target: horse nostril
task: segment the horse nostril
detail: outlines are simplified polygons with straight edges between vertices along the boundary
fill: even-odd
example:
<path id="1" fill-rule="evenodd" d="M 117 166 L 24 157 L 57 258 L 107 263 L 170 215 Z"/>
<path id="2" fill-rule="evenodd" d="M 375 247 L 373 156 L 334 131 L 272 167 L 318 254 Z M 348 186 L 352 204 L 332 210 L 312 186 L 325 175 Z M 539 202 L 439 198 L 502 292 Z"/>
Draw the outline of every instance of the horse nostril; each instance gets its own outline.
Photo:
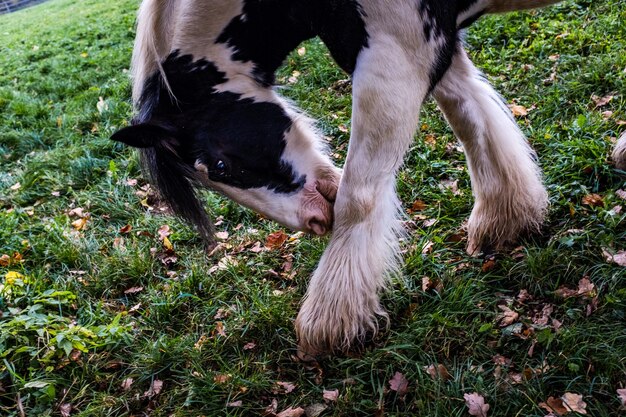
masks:
<path id="1" fill-rule="evenodd" d="M 327 230 L 328 229 L 323 220 L 315 217 L 309 219 L 306 224 L 307 228 L 315 234 L 321 236 L 325 234 L 326 234 Z"/>

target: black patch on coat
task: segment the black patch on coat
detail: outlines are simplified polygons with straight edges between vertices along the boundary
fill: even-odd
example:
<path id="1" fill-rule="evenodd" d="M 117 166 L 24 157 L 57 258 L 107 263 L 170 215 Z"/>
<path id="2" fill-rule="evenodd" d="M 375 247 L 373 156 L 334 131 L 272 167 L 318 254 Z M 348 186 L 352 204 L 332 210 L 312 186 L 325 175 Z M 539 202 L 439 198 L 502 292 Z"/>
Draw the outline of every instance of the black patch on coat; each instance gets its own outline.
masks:
<path id="1" fill-rule="evenodd" d="M 432 90 L 441 79 L 451 64 L 458 38 L 458 30 L 456 22 L 458 10 L 458 5 L 456 1 L 426 0 L 419 0 L 419 11 L 424 23 L 424 32 L 427 42 L 434 44 L 435 40 L 442 39 L 442 43 L 437 49 L 436 54 L 436 59 L 430 75 L 430 89 Z"/>
<path id="2" fill-rule="evenodd" d="M 223 43 L 234 49 L 233 60 L 254 63 L 254 75 L 258 82 L 267 87 L 275 82 L 274 74 L 289 53 L 305 40 L 317 36 L 324 41 L 338 65 L 348 73 L 352 73 L 356 65 L 356 60 L 361 49 L 367 46 L 367 34 L 361 8 L 355 0 L 245 0 L 242 14 L 232 19 L 217 39 L 217 43 Z"/>

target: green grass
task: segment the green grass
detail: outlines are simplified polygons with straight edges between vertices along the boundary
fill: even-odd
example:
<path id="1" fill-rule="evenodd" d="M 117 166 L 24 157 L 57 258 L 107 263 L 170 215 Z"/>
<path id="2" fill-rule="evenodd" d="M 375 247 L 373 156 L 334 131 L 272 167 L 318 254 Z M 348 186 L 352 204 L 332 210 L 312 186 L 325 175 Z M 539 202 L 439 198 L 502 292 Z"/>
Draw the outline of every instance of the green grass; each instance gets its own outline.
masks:
<path id="1" fill-rule="evenodd" d="M 53 0 L 0 18 L 0 251 L 0 278 L 0 416 L 58 416 L 70 405 L 75 416 L 258 416 L 276 398 L 278 410 L 325 403 L 324 416 L 376 415 L 467 416 L 463 395 L 476 391 L 491 405 L 489 416 L 542 416 L 548 413 L 537 404 L 569 392 L 583 394 L 589 416 L 617 416 L 620 405 L 615 389 L 626 388 L 626 271 L 602 257 L 604 247 L 614 252 L 626 248 L 625 212 L 613 208 L 624 203 L 615 191 L 626 186 L 623 175 L 607 162 L 613 140 L 626 128 L 618 123 L 626 118 L 626 11 L 621 0 L 569 1 L 548 10 L 482 18 L 466 36 L 471 56 L 508 100 L 533 110 L 518 120 L 540 156 L 552 205 L 543 234 L 525 238 L 515 252 L 498 254 L 491 269 L 480 259 L 468 258 L 458 237 L 473 204 L 464 156 L 434 103 L 428 102 L 422 114 L 422 126 L 399 177 L 398 190 L 407 210 L 420 198 L 426 209 L 411 213 L 410 234 L 403 244 L 405 264 L 403 274 L 382 297 L 392 319 L 390 329 L 371 341 L 364 350 L 324 361 L 319 369 L 309 369 L 294 360 L 296 342 L 292 324 L 309 277 L 327 240 L 300 235 L 280 248 L 258 253 L 252 248 L 282 227 L 215 195 L 206 193 L 207 208 L 223 219 L 217 229 L 230 233 L 221 250 L 207 256 L 192 229 L 169 215 L 139 187 L 144 186 L 135 154 L 107 139 L 130 118 L 128 69 L 134 33 L 135 1 Z M 292 54 L 278 76 L 286 86 L 282 91 L 315 118 L 333 145 L 333 158 L 342 165 L 347 143 L 350 112 L 350 86 L 317 40 L 307 42 L 305 55 Z M 561 298 L 556 290 L 562 286 L 574 288 L 587 275 L 597 291 L 597 308 L 589 313 L 590 297 Z M 168 224 L 177 261 L 169 264 L 157 229 Z M 533 320 L 548 304 L 562 327 L 536 325 Z M 404 397 L 389 389 L 389 380 L 400 371 L 410 383 Z M 502 328 L 498 318 L 504 303 L 520 314 L 516 324 Z M 451 378 L 433 380 L 424 368 L 432 364 L 444 364 Z M 76 206 L 89 213 L 84 230 L 75 230 Z M 440 280 L 443 290 L 422 290 L 422 277 Z M 603 203 L 594 207 L 582 203 L 584 195 L 601 194 Z M 591 96 L 615 95 L 607 105 L 597 109 Z M 159 395 L 145 395 L 155 379 L 165 382 Z M 458 194 L 440 187 L 442 180 L 458 180 Z M 324 402 L 323 390 L 339 389 L 337 402 Z M 289 394 L 277 388 L 277 380 L 297 385 Z M 495 354 L 511 359 L 510 365 L 496 365 Z M 514 300 L 523 289 L 533 297 L 523 302 Z M 287 81 L 295 70 L 301 73 L 294 84 Z M 422 255 L 422 247 L 432 242 L 432 251 Z"/>

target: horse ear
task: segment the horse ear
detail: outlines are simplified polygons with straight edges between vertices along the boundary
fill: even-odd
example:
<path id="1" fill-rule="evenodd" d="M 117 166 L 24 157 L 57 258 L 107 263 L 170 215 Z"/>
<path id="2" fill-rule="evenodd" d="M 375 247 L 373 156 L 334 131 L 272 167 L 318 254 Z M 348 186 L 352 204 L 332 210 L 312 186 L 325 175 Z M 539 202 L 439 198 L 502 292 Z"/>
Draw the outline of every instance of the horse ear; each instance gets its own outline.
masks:
<path id="1" fill-rule="evenodd" d="M 111 137 L 112 140 L 122 142 L 130 146 L 138 148 L 148 148 L 160 145 L 166 145 L 176 142 L 173 132 L 161 126 L 147 123 L 143 123 L 123 128 L 115 133 Z"/>

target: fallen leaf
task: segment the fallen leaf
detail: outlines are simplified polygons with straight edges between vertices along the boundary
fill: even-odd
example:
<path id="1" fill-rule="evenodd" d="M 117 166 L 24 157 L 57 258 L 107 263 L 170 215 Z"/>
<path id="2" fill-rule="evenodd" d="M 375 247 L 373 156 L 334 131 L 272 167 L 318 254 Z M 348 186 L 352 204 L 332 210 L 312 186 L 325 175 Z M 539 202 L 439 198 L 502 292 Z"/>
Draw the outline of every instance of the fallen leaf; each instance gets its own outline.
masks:
<path id="1" fill-rule="evenodd" d="M 132 378 L 127 378 L 122 382 L 121 387 L 124 391 L 129 391 L 134 381 L 134 379 Z"/>
<path id="2" fill-rule="evenodd" d="M 104 111 L 108 110 L 109 107 L 107 102 L 102 98 L 104 97 L 99 97 L 99 99 L 96 105 L 98 112 L 102 114 Z"/>
<path id="3" fill-rule="evenodd" d="M 213 379 L 216 384 L 224 384 L 228 382 L 233 377 L 229 374 L 217 374 L 219 375 L 215 375 Z"/>
<path id="4" fill-rule="evenodd" d="M 425 228 L 431 227 L 435 224 L 436 224 L 438 220 L 436 219 L 428 219 L 423 222 L 423 227 L 427 227 Z"/>
<path id="5" fill-rule="evenodd" d="M 87 225 L 87 218 L 79 218 L 71 223 L 72 227 L 76 230 L 78 231 L 85 230 Z"/>
<path id="6" fill-rule="evenodd" d="M 243 350 L 251 350 L 256 348 L 256 343 L 252 342 L 248 342 L 250 343 L 246 343 L 243 347 Z"/>
<path id="7" fill-rule="evenodd" d="M 268 249 L 272 250 L 280 248 L 284 244 L 289 236 L 282 231 L 278 231 L 273 233 L 272 233 L 267 237 L 265 245 Z"/>
<path id="8" fill-rule="evenodd" d="M 235 401 L 228 403 L 227 404 L 228 407 L 241 407 L 243 404 L 242 400 L 239 400 Z"/>
<path id="9" fill-rule="evenodd" d="M 422 290 L 425 292 L 431 289 L 435 290 L 437 293 L 441 293 L 444 287 L 442 282 L 440 280 L 436 279 L 432 279 L 429 277 L 426 276 L 422 277 Z"/>
<path id="10" fill-rule="evenodd" d="M 158 395 L 161 391 L 163 386 L 163 381 L 156 379 L 154 379 L 148 391 L 144 392 L 143 396 L 147 398 L 151 398 Z"/>
<path id="11" fill-rule="evenodd" d="M 419 200 L 414 201 L 410 210 L 411 212 L 420 211 L 424 210 L 427 206 L 426 205 L 423 201 L 418 199 Z"/>
<path id="12" fill-rule="evenodd" d="M 496 261 L 494 257 L 490 257 L 484 261 L 481 267 L 481 271 L 484 273 L 490 272 L 494 269 L 496 265 Z"/>
<path id="13" fill-rule="evenodd" d="M 220 232 L 216 232 L 215 234 L 216 238 L 221 239 L 219 240 L 224 240 L 228 239 L 229 235 L 230 234 L 226 231 L 222 231 Z"/>
<path id="14" fill-rule="evenodd" d="M 595 285 L 591 282 L 587 276 L 585 276 L 579 281 L 578 288 L 578 295 L 584 296 L 586 297 L 590 297 L 590 298 L 595 296 Z"/>
<path id="15" fill-rule="evenodd" d="M 408 391 L 408 381 L 402 373 L 396 372 L 393 377 L 389 381 L 390 389 L 397 392 L 398 396 L 403 397 Z"/>
<path id="16" fill-rule="evenodd" d="M 278 406 L 278 402 L 276 398 L 273 398 L 271 402 L 264 410 L 262 414 L 264 416 L 272 417 L 276 415 L 277 410 Z"/>
<path id="17" fill-rule="evenodd" d="M 328 401 L 331 402 L 336 402 L 338 397 L 339 392 L 338 389 L 333 389 L 335 390 L 324 390 L 323 393 L 323 399 Z"/>
<path id="18" fill-rule="evenodd" d="M 301 47 L 297 49 L 297 54 L 300 56 L 304 56 L 306 53 L 306 49 L 305 47 Z"/>
<path id="19" fill-rule="evenodd" d="M 616 391 L 621 402 L 621 404 L 622 408 L 626 408 L 626 389 L 617 389 Z"/>
<path id="20" fill-rule="evenodd" d="M 163 240 L 171 234 L 170 229 L 171 228 L 167 225 L 162 225 L 158 230 L 157 232 L 159 237 L 159 240 Z"/>
<path id="21" fill-rule="evenodd" d="M 458 188 L 458 180 L 451 180 L 447 179 L 449 180 L 444 180 L 440 181 L 439 188 L 443 191 L 449 190 L 454 195 L 460 195 L 461 193 Z"/>
<path id="22" fill-rule="evenodd" d="M 498 307 L 503 313 L 497 317 L 497 321 L 498 320 L 501 327 L 506 327 L 512 324 L 518 320 L 519 314 L 505 305 L 499 305 Z"/>
<path id="23" fill-rule="evenodd" d="M 559 416 L 563 415 L 568 413 L 570 411 L 564 407 L 563 402 L 561 398 L 555 398 L 551 396 L 544 402 L 539 403 L 540 407 L 545 409 L 551 413 L 553 413 Z"/>
<path id="24" fill-rule="evenodd" d="M 620 266 L 626 266 L 626 251 L 618 251 L 617 253 L 613 254 L 612 254 L 607 250 L 603 248 L 603 255 L 606 261 L 608 262 L 612 262 Z"/>
<path id="25" fill-rule="evenodd" d="M 276 417 L 299 417 L 303 415 L 304 415 L 305 411 L 302 407 L 295 408 L 290 407 L 286 409 L 277 414 L 276 413 Z"/>
<path id="26" fill-rule="evenodd" d="M 124 291 L 124 294 L 135 294 L 139 292 L 143 291 L 144 287 L 138 286 L 134 287 L 132 287 Z"/>
<path id="27" fill-rule="evenodd" d="M 470 394 L 466 393 L 464 396 L 465 402 L 469 410 L 468 411 L 470 415 L 480 417 L 487 417 L 487 413 L 491 405 L 485 403 L 484 397 L 475 392 Z"/>
<path id="28" fill-rule="evenodd" d="M 167 236 L 166 236 L 162 238 L 163 245 L 167 250 L 172 251 L 173 251 L 173 245 Z"/>
<path id="29" fill-rule="evenodd" d="M 588 205 L 594 207 L 599 207 L 604 206 L 604 202 L 603 197 L 598 194 L 588 194 L 582 198 L 582 204 Z"/>
<path id="30" fill-rule="evenodd" d="M 441 364 L 436 365 L 432 364 L 423 368 L 434 380 L 439 378 L 444 380 L 448 380 L 452 379 L 452 377 L 445 366 Z"/>
<path id="31" fill-rule="evenodd" d="M 436 138 L 434 134 L 426 134 L 424 138 L 424 142 L 432 149 L 434 149 L 435 148 L 437 143 Z"/>
<path id="32" fill-rule="evenodd" d="M 528 115 L 528 110 L 523 106 L 515 104 L 510 104 L 509 107 L 512 113 L 515 117 L 523 117 Z"/>
<path id="33" fill-rule="evenodd" d="M 225 328 L 224 323 L 221 321 L 217 321 L 216 323 L 216 327 L 215 332 L 216 330 L 217 334 L 223 337 L 226 337 Z"/>
<path id="34" fill-rule="evenodd" d="M 427 255 L 433 252 L 434 243 L 431 241 L 429 241 L 422 247 L 421 254 L 423 255 Z"/>
<path id="35" fill-rule="evenodd" d="M 615 195 L 619 197 L 620 199 L 625 200 L 626 200 L 626 191 L 621 189 L 617 189 L 619 190 L 615 191 Z"/>
<path id="36" fill-rule="evenodd" d="M 319 417 L 328 407 L 328 406 L 322 403 L 316 403 L 309 405 L 304 408 L 306 417 Z"/>
<path id="37" fill-rule="evenodd" d="M 85 211 L 82 207 L 77 207 L 72 209 L 68 212 L 68 216 L 71 217 L 76 217 L 83 218 L 88 217 L 91 215 L 89 213 Z"/>
<path id="38" fill-rule="evenodd" d="M 580 414 L 587 414 L 586 409 L 587 404 L 582 400 L 582 395 L 573 393 L 566 392 L 561 398 L 565 407 L 569 409 L 569 411 L 576 412 Z"/>
<path id="39" fill-rule="evenodd" d="M 595 95 L 590 96 L 594 103 L 596 108 L 604 106 L 610 102 L 614 97 L 614 96 L 610 94 L 602 97 Z"/>
<path id="40" fill-rule="evenodd" d="M 293 383 L 280 381 L 278 381 L 274 384 L 279 388 L 273 391 L 274 394 L 288 394 L 294 391 L 297 387 L 297 385 Z"/>
<path id="41" fill-rule="evenodd" d="M 22 183 L 18 182 L 16 183 L 10 187 L 8 188 L 11 190 L 15 191 L 21 188 L 21 184 Z"/>
<path id="42" fill-rule="evenodd" d="M 132 226 L 129 224 L 126 225 L 120 228 L 119 232 L 123 234 L 126 234 L 131 232 L 132 230 Z"/>
<path id="43" fill-rule="evenodd" d="M 550 316 L 554 310 L 554 306 L 550 304 L 545 304 L 543 307 L 541 312 L 536 314 L 532 319 L 532 320 L 535 325 L 542 326 L 547 326 L 551 317 Z"/>
<path id="44" fill-rule="evenodd" d="M 59 408 L 59 411 L 62 417 L 69 417 L 71 413 L 72 409 L 72 405 L 68 403 L 63 403 L 65 404 L 61 404 Z"/>

